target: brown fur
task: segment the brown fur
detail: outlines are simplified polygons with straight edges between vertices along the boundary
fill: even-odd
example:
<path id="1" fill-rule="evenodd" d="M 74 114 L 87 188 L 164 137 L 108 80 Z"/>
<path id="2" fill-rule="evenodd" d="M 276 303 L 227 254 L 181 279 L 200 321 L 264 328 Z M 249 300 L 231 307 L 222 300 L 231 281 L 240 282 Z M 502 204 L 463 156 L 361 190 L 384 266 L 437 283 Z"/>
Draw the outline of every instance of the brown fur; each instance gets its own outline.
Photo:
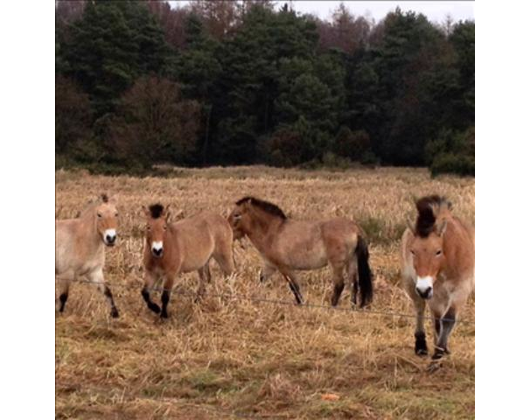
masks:
<path id="1" fill-rule="evenodd" d="M 329 264 L 332 266 L 335 289 L 331 304 L 337 304 L 344 285 L 344 271 L 346 270 L 353 286 L 358 284 L 358 261 L 361 254 L 362 271 L 361 286 L 361 307 L 369 303 L 372 297 L 371 278 L 368 263 L 368 252 L 363 239 L 363 232 L 357 224 L 350 220 L 340 218 L 318 221 L 298 221 L 287 218 L 282 210 L 273 204 L 250 196 L 237 201 L 228 219 L 233 230 L 235 239 L 247 236 L 260 253 L 264 261 L 261 277 L 263 281 L 278 270 L 288 282 L 297 302 L 302 304 L 302 297 L 295 273 L 298 270 L 309 270 L 321 268 Z M 356 301 L 355 293 L 352 292 L 352 304 Z"/>
<path id="2" fill-rule="evenodd" d="M 426 354 L 425 334 L 424 329 L 424 310 L 427 303 L 435 320 L 435 342 L 436 350 L 433 358 L 439 359 L 444 353 L 448 353 L 447 342 L 457 316 L 474 287 L 474 229 L 466 225 L 451 213 L 451 203 L 437 195 L 421 198 L 416 204 L 418 216 L 414 230 L 408 229 L 403 233 L 401 259 L 403 283 L 405 289 L 415 306 L 417 318 L 416 333 L 416 350 L 418 354 Z M 416 290 L 418 278 L 432 278 L 432 298 L 423 299 Z"/>
<path id="3" fill-rule="evenodd" d="M 117 210 L 114 200 L 110 200 L 106 195 L 102 195 L 98 201 L 91 204 L 81 212 L 77 219 L 56 220 L 56 239 L 55 268 L 56 276 L 59 280 L 60 298 L 61 302 L 60 311 L 62 312 L 67 299 L 71 282 L 78 279 L 86 278 L 90 281 L 97 283 L 100 290 L 108 299 L 112 316 L 117 317 L 118 313 L 113 300 L 111 292 L 105 284 L 103 269 L 105 262 L 105 245 L 114 245 L 106 242 L 104 237 L 106 230 L 111 229 L 117 232 Z"/>
<path id="4" fill-rule="evenodd" d="M 204 292 L 205 282 L 209 281 L 210 275 L 208 265 L 211 257 L 217 262 L 225 275 L 231 275 L 234 270 L 234 266 L 232 250 L 233 234 L 227 221 L 220 215 L 208 212 L 204 212 L 189 218 L 169 223 L 170 213 L 160 205 L 153 205 L 148 209 L 144 209 L 147 222 L 143 262 L 145 270 L 145 282 L 142 294 L 149 308 L 155 312 L 161 312 L 161 317 L 167 317 L 167 306 L 170 294 L 176 278 L 179 274 L 194 271 L 198 271 L 200 279 L 198 297 Z M 160 277 L 164 279 L 162 301 L 162 310 L 150 300 L 150 290 Z M 153 243 L 161 242 L 163 251 L 161 255 L 157 257 L 153 250 Z"/>

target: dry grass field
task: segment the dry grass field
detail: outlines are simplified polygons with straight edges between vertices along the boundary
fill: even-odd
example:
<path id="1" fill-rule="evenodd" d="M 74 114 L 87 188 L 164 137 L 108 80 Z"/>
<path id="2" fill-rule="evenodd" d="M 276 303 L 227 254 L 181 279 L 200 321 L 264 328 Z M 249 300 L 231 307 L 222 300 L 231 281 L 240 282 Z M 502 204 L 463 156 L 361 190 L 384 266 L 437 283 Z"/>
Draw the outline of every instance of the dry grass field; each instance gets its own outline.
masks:
<path id="1" fill-rule="evenodd" d="M 140 294 L 142 283 L 141 257 L 144 221 L 140 212 L 141 206 L 157 201 L 172 205 L 174 216 L 185 217 L 208 208 L 227 215 L 233 202 L 245 195 L 253 195 L 276 203 L 292 218 L 321 218 L 339 215 L 357 219 L 368 233 L 375 284 L 373 310 L 412 314 L 409 302 L 399 287 L 398 243 L 408 217 L 414 217 L 413 197 L 435 193 L 445 195 L 453 202 L 456 214 L 474 224 L 474 180 L 452 177 L 430 178 L 427 170 L 386 168 L 342 172 L 283 170 L 260 167 L 245 168 L 175 169 L 173 177 L 147 178 L 93 176 L 82 172 L 56 172 L 56 218 L 73 218 L 89 199 L 101 193 L 119 194 L 120 227 L 117 247 L 107 250 L 106 278 L 112 288 L 121 316 L 118 320 L 109 318 L 106 300 L 89 284 L 73 284 L 64 314 L 56 316 L 56 418 L 100 419 L 239 419 L 243 418 L 314 419 L 323 418 L 352 419 L 474 419 L 475 356 L 474 297 L 469 301 L 462 318 L 470 323 L 457 325 L 450 342 L 452 353 L 441 369 L 430 375 L 426 370 L 429 360 L 414 355 L 413 319 L 384 316 L 375 313 L 300 307 L 244 300 L 241 295 L 293 302 L 293 296 L 281 276 L 275 275 L 266 285 L 258 282 L 260 258 L 247 240 L 235 244 L 237 274 L 225 280 L 212 262 L 212 281 L 203 300 L 196 304 L 191 295 L 199 285 L 197 273 L 182 276 L 169 304 L 170 319 L 162 322 L 146 308 Z M 310 304 L 329 305 L 332 286 L 329 268 L 301 274 L 301 287 L 305 298 Z M 346 287 L 339 307 L 349 308 L 349 293 Z M 432 353 L 432 325 L 428 322 L 429 346 Z"/>

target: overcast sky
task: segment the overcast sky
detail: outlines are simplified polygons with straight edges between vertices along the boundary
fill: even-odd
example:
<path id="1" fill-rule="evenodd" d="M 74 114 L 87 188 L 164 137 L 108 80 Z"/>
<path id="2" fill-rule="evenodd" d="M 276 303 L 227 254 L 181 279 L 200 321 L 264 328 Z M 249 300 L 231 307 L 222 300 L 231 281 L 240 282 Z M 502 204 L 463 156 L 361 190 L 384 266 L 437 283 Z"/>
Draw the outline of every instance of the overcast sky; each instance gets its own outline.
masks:
<path id="1" fill-rule="evenodd" d="M 398 6 L 404 11 L 410 10 L 423 13 L 430 21 L 437 22 L 443 21 L 448 14 L 456 21 L 469 19 L 474 20 L 474 1 L 343 1 L 353 14 L 373 17 L 377 21 L 383 18 L 388 12 L 393 10 Z M 317 1 L 295 0 L 293 3 L 296 10 L 303 13 L 310 13 L 318 15 L 321 19 L 326 19 L 330 17 L 332 11 L 338 7 L 341 1 Z M 171 2 L 180 6 L 185 5 L 189 1 L 183 0 L 179 0 Z M 289 0 L 277 0 L 276 5 L 279 7 Z"/>

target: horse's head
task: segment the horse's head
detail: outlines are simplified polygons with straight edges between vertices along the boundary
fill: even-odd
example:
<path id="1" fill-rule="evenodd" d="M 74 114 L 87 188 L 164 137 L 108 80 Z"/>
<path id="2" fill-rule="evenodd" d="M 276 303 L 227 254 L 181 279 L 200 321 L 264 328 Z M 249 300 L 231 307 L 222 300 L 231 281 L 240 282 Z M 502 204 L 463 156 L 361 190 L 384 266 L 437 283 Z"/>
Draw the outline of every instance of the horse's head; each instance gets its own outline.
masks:
<path id="1" fill-rule="evenodd" d="M 281 224 L 288 218 L 279 207 L 269 202 L 253 197 L 247 196 L 237 201 L 234 208 L 229 216 L 228 220 L 232 228 L 234 235 L 234 239 L 239 239 L 249 233 L 258 226 L 268 225 L 274 220 L 279 220 Z"/>
<path id="2" fill-rule="evenodd" d="M 441 197 L 435 196 L 431 196 L 420 199 L 416 204 L 418 211 L 418 218 L 415 226 L 409 223 L 409 228 L 414 234 L 407 250 L 411 253 L 414 269 L 416 273 L 416 291 L 421 298 L 429 299 L 433 296 L 434 286 L 438 278 L 440 272 L 445 265 L 444 242 L 444 236 L 447 226 L 447 220 L 444 216 L 451 210 L 451 204 Z"/>
<path id="3" fill-rule="evenodd" d="M 245 236 L 248 231 L 250 227 L 249 200 L 243 201 L 238 201 L 228 217 L 228 221 L 232 229 L 233 233 L 234 240 L 238 240 Z"/>
<path id="4" fill-rule="evenodd" d="M 170 213 L 168 210 L 169 206 L 165 208 L 160 204 L 154 204 L 149 206 L 149 208 L 144 207 L 143 209 L 147 220 L 146 233 L 146 243 L 150 250 L 152 255 L 156 258 L 162 258 L 164 251 L 164 244 L 168 228 Z"/>
<path id="5" fill-rule="evenodd" d="M 117 236 L 118 214 L 115 199 L 110 199 L 104 193 L 101 197 L 101 203 L 97 204 L 95 208 L 96 218 L 96 228 L 105 245 L 110 246 L 115 246 Z"/>

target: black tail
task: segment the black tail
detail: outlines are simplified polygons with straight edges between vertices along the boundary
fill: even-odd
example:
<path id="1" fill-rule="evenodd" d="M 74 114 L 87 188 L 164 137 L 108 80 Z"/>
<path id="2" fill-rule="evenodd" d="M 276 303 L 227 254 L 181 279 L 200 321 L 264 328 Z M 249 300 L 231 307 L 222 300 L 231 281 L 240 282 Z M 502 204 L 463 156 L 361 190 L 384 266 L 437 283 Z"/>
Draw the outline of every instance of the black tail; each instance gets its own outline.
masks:
<path id="1" fill-rule="evenodd" d="M 358 274 L 360 290 L 361 300 L 360 307 L 362 308 L 371 302 L 373 298 L 372 273 L 369 264 L 369 253 L 367 245 L 364 239 L 360 235 L 358 238 L 358 243 L 355 252 L 357 256 L 358 268 Z"/>

